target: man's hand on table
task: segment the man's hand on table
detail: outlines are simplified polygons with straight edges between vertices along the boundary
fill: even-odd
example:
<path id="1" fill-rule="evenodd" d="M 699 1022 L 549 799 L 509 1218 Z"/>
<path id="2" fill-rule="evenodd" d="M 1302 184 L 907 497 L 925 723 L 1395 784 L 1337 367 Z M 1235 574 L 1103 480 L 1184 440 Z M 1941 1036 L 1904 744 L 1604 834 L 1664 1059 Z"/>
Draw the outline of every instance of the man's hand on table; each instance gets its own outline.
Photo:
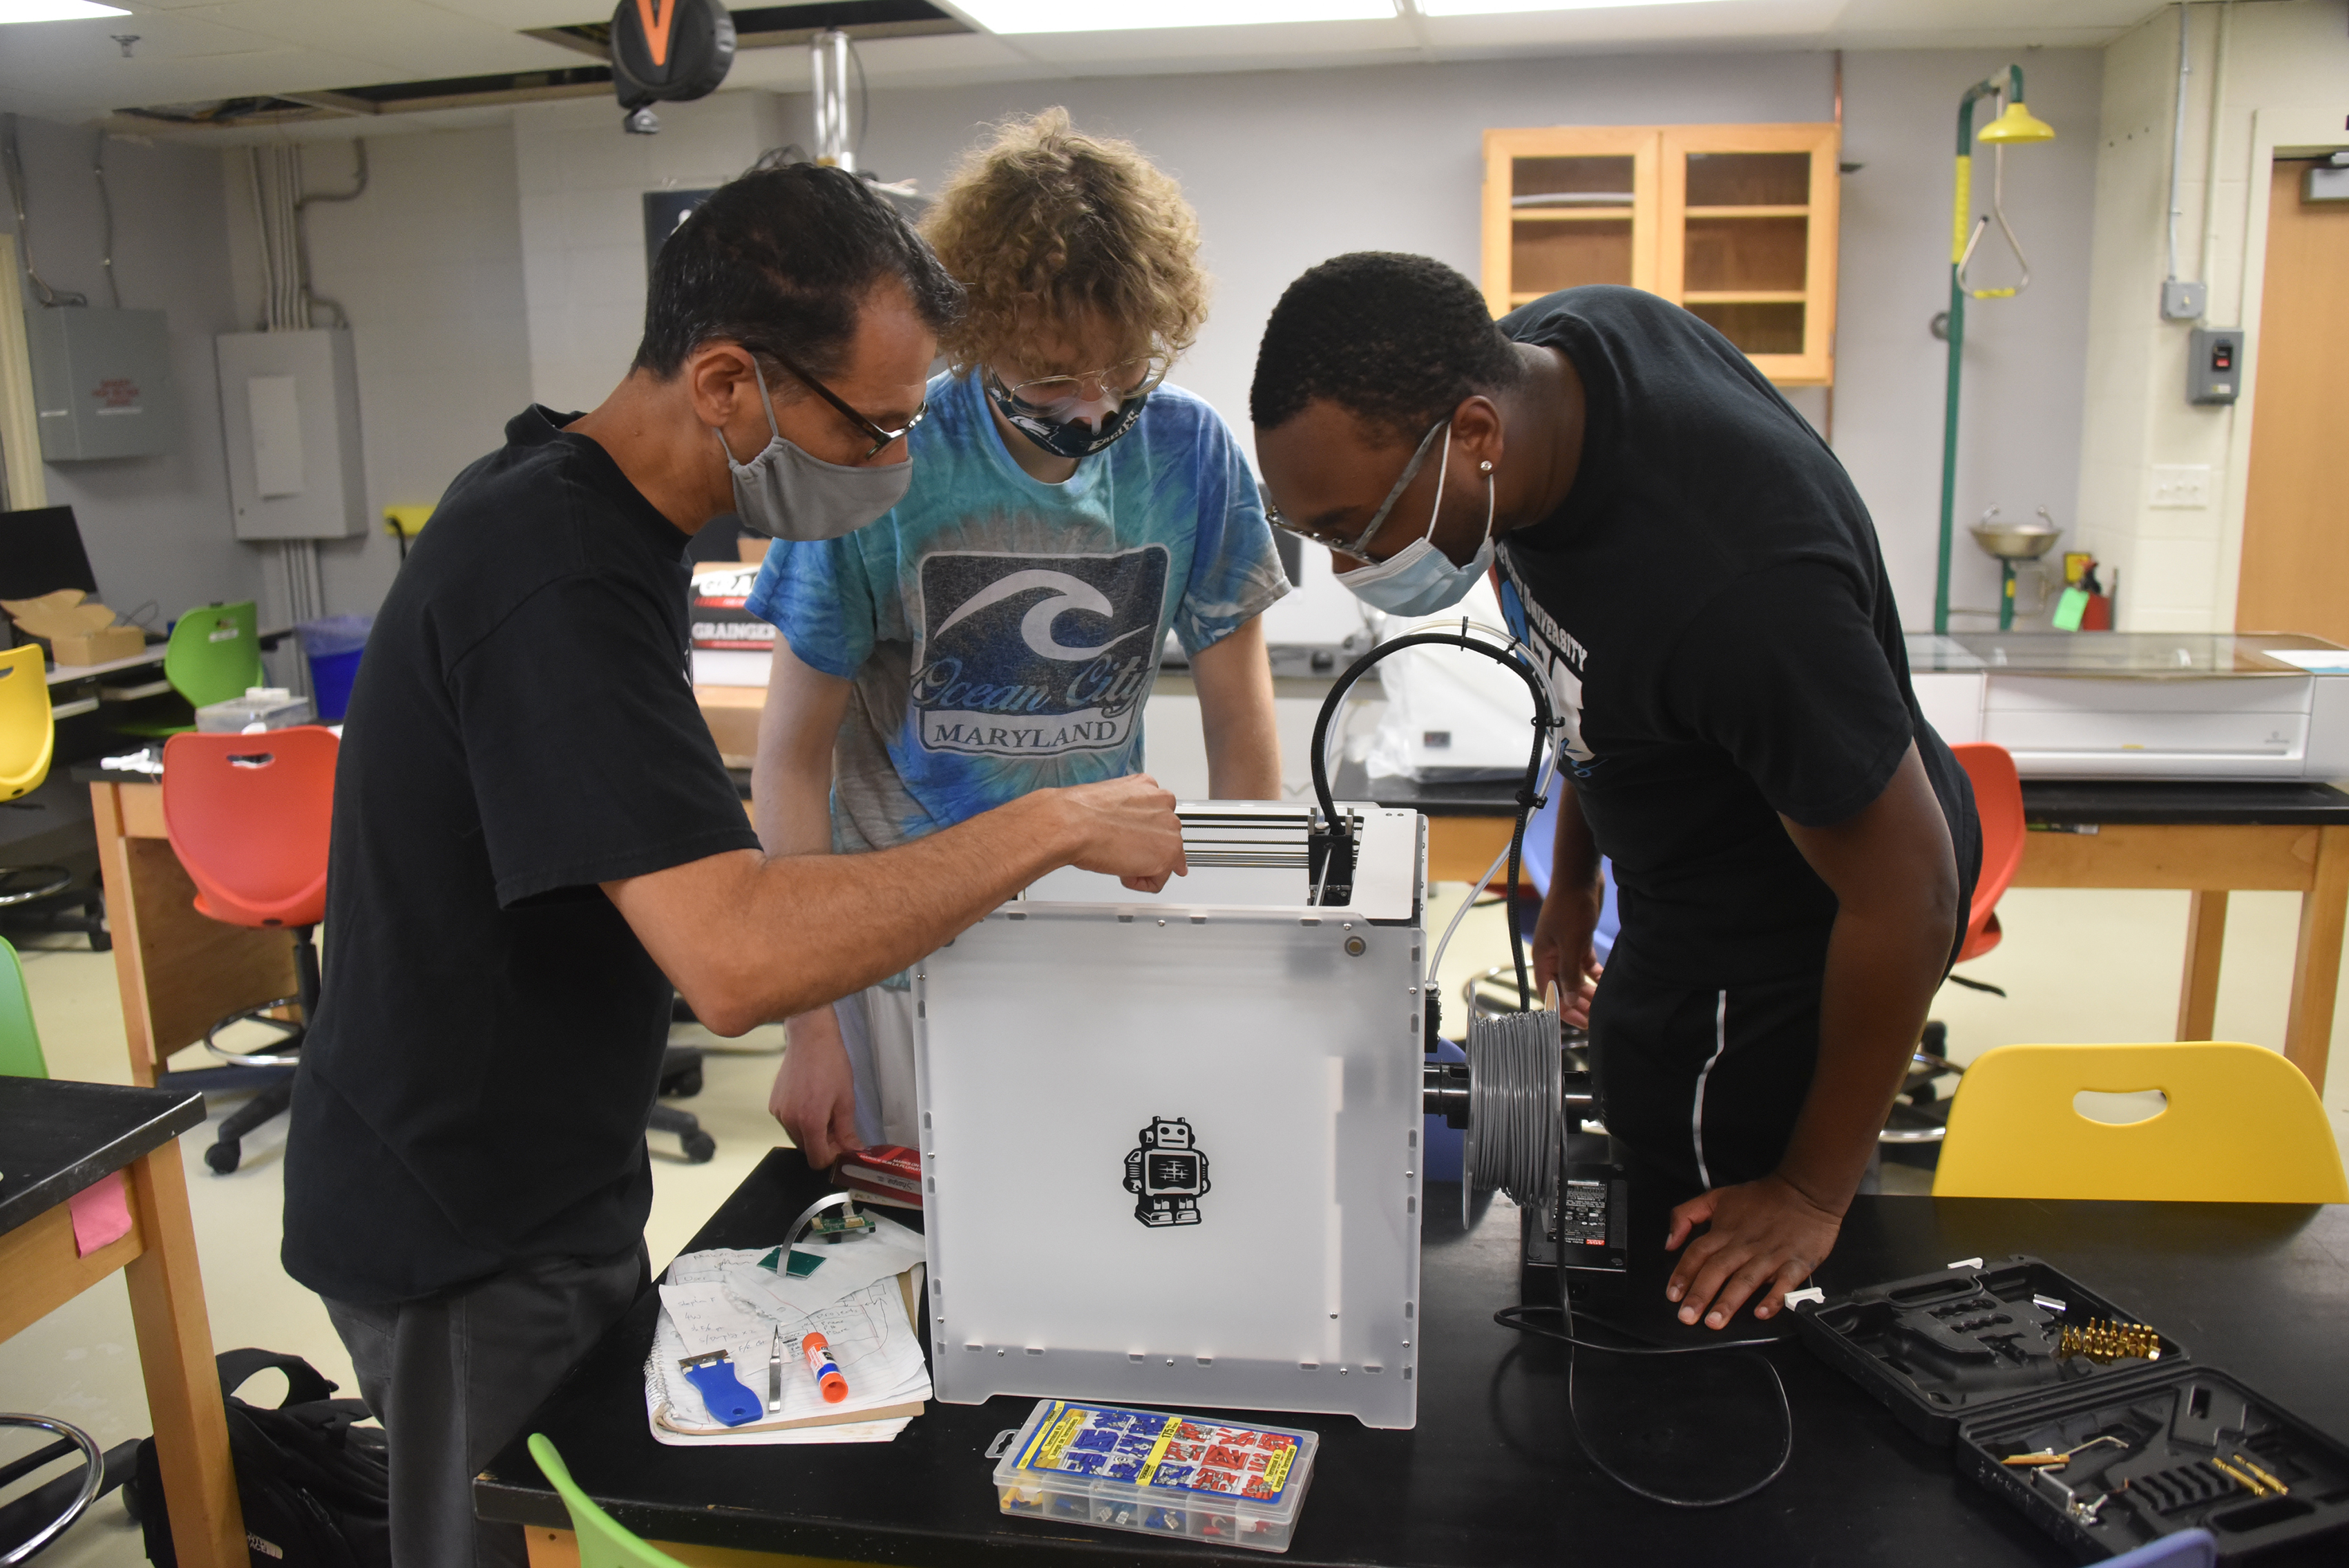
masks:
<path id="1" fill-rule="evenodd" d="M 769 1109 L 813 1169 L 829 1169 L 843 1152 L 864 1149 L 855 1131 L 854 1082 L 835 1016 L 829 1006 L 792 1018 L 787 1025 L 788 1045 L 771 1091 Z"/>
<path id="2" fill-rule="evenodd" d="M 1175 797 L 1146 775 L 1139 774 L 1050 791 L 1064 815 L 1065 830 L 1073 836 L 1068 862 L 1086 871 L 1119 877 L 1124 886 L 1137 892 L 1158 892 L 1171 876 L 1187 874 L 1180 822 L 1174 814 Z"/>
<path id="3" fill-rule="evenodd" d="M 1674 1208 L 1667 1251 L 1688 1247 L 1665 1288 L 1668 1298 L 1680 1304 L 1680 1321 L 1720 1329 L 1757 1290 L 1762 1293 L 1753 1315 L 1764 1320 L 1778 1311 L 1788 1290 L 1797 1288 L 1829 1253 L 1839 1233 L 1841 1216 L 1818 1205 L 1792 1183 L 1775 1174 L 1752 1182 L 1713 1189 Z M 1697 1224 L 1711 1222 L 1704 1234 L 1689 1241 Z"/>

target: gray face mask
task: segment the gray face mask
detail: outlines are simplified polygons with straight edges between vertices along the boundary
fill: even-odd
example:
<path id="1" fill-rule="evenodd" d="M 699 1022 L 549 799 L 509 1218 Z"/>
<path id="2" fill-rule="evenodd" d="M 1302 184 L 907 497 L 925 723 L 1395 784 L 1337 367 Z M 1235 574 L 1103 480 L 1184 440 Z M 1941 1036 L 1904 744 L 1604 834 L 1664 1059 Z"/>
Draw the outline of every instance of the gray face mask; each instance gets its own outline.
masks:
<path id="1" fill-rule="evenodd" d="M 811 542 L 837 538 L 868 525 L 895 507 L 908 491 L 912 461 L 878 466 L 838 465 L 817 459 L 781 435 L 762 375 L 753 365 L 772 438 L 748 464 L 735 461 L 721 428 L 714 430 L 730 466 L 740 521 L 750 531 L 781 540 Z"/>

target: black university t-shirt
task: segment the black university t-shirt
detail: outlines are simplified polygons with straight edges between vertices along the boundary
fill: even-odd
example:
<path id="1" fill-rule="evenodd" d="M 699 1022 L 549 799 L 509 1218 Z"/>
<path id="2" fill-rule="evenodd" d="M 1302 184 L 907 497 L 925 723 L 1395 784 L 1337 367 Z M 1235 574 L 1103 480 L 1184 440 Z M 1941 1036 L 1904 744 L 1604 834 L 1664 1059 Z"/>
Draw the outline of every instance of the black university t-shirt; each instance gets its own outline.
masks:
<path id="1" fill-rule="evenodd" d="M 597 884 L 758 845 L 690 689 L 685 538 L 636 490 L 601 446 L 535 407 L 508 423 L 506 446 L 459 476 L 418 541 L 376 619 L 348 708 L 335 789 L 322 1005 L 299 1061 L 287 1154 L 284 1264 L 293 1276 L 327 1297 L 359 1304 L 411 1299 L 539 1257 L 610 1255 L 639 1241 L 652 1195 L 644 1140 L 670 1013 L 671 986 Z"/>
<path id="2" fill-rule="evenodd" d="M 1794 975 L 1820 968 L 1837 901 L 1787 837 L 1780 816 L 1811 828 L 1844 821 L 1879 796 L 1912 740 L 1949 822 L 1965 905 L 1979 872 L 1979 827 L 1966 775 L 1917 707 L 1895 604 L 1870 518 L 1838 459 L 1741 352 L 1692 313 L 1641 290 L 1596 285 L 1555 293 L 1501 319 L 1511 339 L 1563 351 L 1586 389 L 1587 420 L 1578 476 L 1565 503 L 1549 518 L 1503 538 L 1497 557 L 1565 708 L 1565 767 L 1619 888 L 1622 923 L 1614 962 L 1648 978 L 1706 988 Z"/>

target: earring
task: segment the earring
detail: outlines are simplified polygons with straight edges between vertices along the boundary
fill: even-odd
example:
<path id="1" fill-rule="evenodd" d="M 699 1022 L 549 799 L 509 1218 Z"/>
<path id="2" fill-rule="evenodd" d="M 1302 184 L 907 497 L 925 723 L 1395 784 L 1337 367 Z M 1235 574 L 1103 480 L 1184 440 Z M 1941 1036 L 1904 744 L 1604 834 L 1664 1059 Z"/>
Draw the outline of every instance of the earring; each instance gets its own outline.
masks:
<path id="1" fill-rule="evenodd" d="M 1489 460 L 1482 460 L 1479 465 L 1480 470 L 1485 473 L 1492 473 L 1495 465 Z"/>

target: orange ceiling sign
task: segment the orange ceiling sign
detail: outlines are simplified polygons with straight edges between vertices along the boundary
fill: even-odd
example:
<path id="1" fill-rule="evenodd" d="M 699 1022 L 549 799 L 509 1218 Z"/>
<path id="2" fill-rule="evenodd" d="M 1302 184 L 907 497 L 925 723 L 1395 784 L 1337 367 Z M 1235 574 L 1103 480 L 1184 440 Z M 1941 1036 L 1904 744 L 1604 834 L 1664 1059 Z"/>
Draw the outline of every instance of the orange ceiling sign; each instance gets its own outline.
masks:
<path id="1" fill-rule="evenodd" d="M 655 66 L 665 66 L 670 31 L 676 10 L 677 0 L 636 0 L 637 13 Z"/>

